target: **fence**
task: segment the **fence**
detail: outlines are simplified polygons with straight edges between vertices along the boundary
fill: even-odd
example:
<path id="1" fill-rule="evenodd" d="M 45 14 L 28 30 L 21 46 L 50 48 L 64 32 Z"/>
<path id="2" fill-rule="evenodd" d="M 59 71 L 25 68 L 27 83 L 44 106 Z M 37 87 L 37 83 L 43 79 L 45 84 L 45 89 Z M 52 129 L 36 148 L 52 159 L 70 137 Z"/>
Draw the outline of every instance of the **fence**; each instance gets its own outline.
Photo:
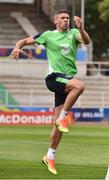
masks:
<path id="1" fill-rule="evenodd" d="M 10 100 L 10 93 L 6 90 L 0 90 L 0 99 L 2 95 L 3 97 L 3 101 L 0 101 L 0 107 L 5 107 L 3 106 L 10 107 L 41 107 L 53 107 L 53 97 L 49 96 L 49 94 L 47 98 L 46 98 L 40 95 L 40 97 L 39 99 L 37 95 L 35 98 L 35 91 L 33 89 L 29 89 L 31 90 L 28 90 L 28 100 L 26 95 L 26 101 L 20 101 L 20 103 L 19 104 L 16 99 L 16 102 L 16 103 Z M 106 102 L 106 97 L 107 97 L 104 92 L 100 92 L 92 91 L 94 92 L 89 91 L 80 96 L 76 103 L 75 103 L 74 107 L 90 108 L 95 107 L 101 108 L 105 107 L 109 107 L 109 104 L 108 99 Z M 95 96 L 92 95 L 95 94 Z"/>
<path id="2" fill-rule="evenodd" d="M 53 107 L 53 94 L 48 91 L 45 85 L 44 81 L 44 77 L 47 66 L 47 62 L 45 61 L 34 61 L 28 60 L 24 61 L 20 60 L 15 62 L 7 60 L 3 61 L 0 60 L 0 83 L 5 84 L 3 85 L 7 88 L 5 89 L 0 89 L 0 107 L 6 106 L 7 107 L 13 106 L 18 107 L 24 106 L 24 107 L 28 106 L 29 107 L 35 106 L 44 107 Z M 75 107 L 84 107 L 82 108 L 91 107 L 109 107 L 109 79 L 108 72 L 109 74 L 108 66 L 109 68 L 109 63 L 97 62 L 77 62 L 77 64 L 79 71 L 77 77 L 85 82 L 86 86 L 86 91 L 80 96 L 75 105 Z M 11 100 L 14 98 L 16 100 Z"/>
<path id="3" fill-rule="evenodd" d="M 28 76 L 32 76 L 37 77 L 39 74 L 39 77 L 42 77 L 42 72 L 44 76 L 47 66 L 47 61 L 39 60 L 41 59 L 37 60 L 33 59 L 34 60 L 21 60 L 21 59 L 17 61 L 10 59 L 7 57 L 3 58 L 0 58 L 0 75 L 10 75 L 12 74 L 17 75 Z M 109 62 L 101 62 L 83 61 L 77 61 L 78 73 L 78 75 L 82 75 L 83 76 L 87 75 L 100 76 L 105 75 L 109 75 Z"/>

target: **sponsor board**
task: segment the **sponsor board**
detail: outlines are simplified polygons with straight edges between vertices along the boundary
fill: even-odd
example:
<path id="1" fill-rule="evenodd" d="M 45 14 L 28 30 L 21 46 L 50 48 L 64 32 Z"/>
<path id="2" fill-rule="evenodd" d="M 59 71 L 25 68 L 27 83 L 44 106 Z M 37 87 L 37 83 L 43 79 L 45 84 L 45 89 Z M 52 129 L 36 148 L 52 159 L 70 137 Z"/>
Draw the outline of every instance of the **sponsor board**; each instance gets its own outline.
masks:
<path id="1" fill-rule="evenodd" d="M 105 120 L 109 121 L 109 108 L 73 108 L 70 113 L 72 113 L 71 123 L 75 121 L 76 122 L 101 122 Z M 20 115 L 35 116 L 35 120 L 36 118 L 35 114 L 36 115 L 40 115 L 42 117 L 40 113 L 44 114 L 45 113 L 46 117 L 48 113 L 48 115 L 52 115 L 53 114 L 53 119 L 54 117 L 54 113 L 53 113 L 54 109 L 53 108 L 41 107 L 10 107 L 0 107 L 0 124 L 2 123 L 3 125 L 3 118 L 7 117 L 7 115 L 10 115 L 12 116 L 12 113 L 14 116 L 14 113 L 22 117 L 21 120 L 26 117 L 23 117 Z M 46 122 L 46 120 L 43 120 L 45 119 L 43 115 L 43 119 L 42 121 L 41 119 L 41 124 L 45 122 L 44 121 Z M 33 120 L 31 120 L 32 122 L 33 124 Z M 34 119 L 32 116 L 31 119 L 33 118 Z M 34 123 L 37 124 L 39 124 L 38 123 Z M 37 122 L 37 120 L 35 121 Z M 8 113 L 9 111 L 9 114 Z M 10 113 L 11 111 L 11 114 Z M 14 117 L 15 119 L 15 116 Z M 28 123 L 29 125 L 29 122 Z"/>
<path id="2" fill-rule="evenodd" d="M 72 109 L 72 110 L 74 114 L 75 122 L 99 122 L 103 121 L 106 117 L 108 117 L 105 112 L 108 112 L 103 108 L 76 108 Z"/>
<path id="3" fill-rule="evenodd" d="M 53 124 L 54 120 L 54 113 L 52 112 L 0 112 L 0 125 L 36 125 L 45 124 L 43 125 L 49 124 Z"/>
<path id="4" fill-rule="evenodd" d="M 50 111 L 46 112 L 13 112 L 9 111 L 11 112 L 0 112 L 0 125 L 50 125 L 54 124 L 54 112 L 48 112 Z M 73 123 L 72 112 L 69 113 L 70 117 L 69 122 L 67 123 L 71 124 Z"/>

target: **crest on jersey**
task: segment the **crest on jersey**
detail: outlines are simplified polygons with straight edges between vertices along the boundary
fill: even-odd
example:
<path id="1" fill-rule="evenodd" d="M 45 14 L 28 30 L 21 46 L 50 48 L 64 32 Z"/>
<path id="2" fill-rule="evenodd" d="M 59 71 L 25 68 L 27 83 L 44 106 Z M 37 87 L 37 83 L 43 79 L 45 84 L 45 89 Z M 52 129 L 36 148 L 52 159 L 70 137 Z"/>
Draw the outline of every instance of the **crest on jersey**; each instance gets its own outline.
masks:
<path id="1" fill-rule="evenodd" d="M 71 49 L 70 50 L 70 46 L 67 44 L 62 44 L 64 45 L 60 48 L 62 48 L 61 51 L 62 54 L 65 55 L 69 54 Z"/>

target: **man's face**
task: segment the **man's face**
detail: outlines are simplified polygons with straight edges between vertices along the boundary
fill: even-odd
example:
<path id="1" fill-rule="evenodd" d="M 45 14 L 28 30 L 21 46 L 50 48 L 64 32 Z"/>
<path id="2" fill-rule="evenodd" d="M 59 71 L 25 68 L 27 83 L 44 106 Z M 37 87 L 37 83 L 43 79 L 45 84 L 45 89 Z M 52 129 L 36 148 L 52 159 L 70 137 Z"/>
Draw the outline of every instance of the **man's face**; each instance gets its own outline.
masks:
<path id="1" fill-rule="evenodd" d="M 64 31 L 68 29 L 69 29 L 69 15 L 66 13 L 62 13 L 57 15 L 56 14 L 54 21 L 54 22 L 56 25 L 57 29 Z"/>

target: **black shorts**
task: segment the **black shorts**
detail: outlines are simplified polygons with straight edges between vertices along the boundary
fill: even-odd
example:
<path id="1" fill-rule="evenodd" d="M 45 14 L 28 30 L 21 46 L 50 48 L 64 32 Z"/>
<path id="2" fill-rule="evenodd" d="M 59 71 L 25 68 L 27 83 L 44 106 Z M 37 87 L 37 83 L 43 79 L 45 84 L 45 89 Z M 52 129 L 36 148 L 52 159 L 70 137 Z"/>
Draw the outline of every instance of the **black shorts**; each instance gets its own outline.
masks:
<path id="1" fill-rule="evenodd" d="M 65 91 L 65 87 L 69 80 L 73 78 L 74 77 L 68 77 L 67 75 L 59 73 L 53 73 L 49 75 L 45 78 L 45 79 L 47 87 L 49 90 L 55 93 L 55 107 L 61 105 L 62 103 L 63 105 L 67 96 L 67 93 Z"/>

